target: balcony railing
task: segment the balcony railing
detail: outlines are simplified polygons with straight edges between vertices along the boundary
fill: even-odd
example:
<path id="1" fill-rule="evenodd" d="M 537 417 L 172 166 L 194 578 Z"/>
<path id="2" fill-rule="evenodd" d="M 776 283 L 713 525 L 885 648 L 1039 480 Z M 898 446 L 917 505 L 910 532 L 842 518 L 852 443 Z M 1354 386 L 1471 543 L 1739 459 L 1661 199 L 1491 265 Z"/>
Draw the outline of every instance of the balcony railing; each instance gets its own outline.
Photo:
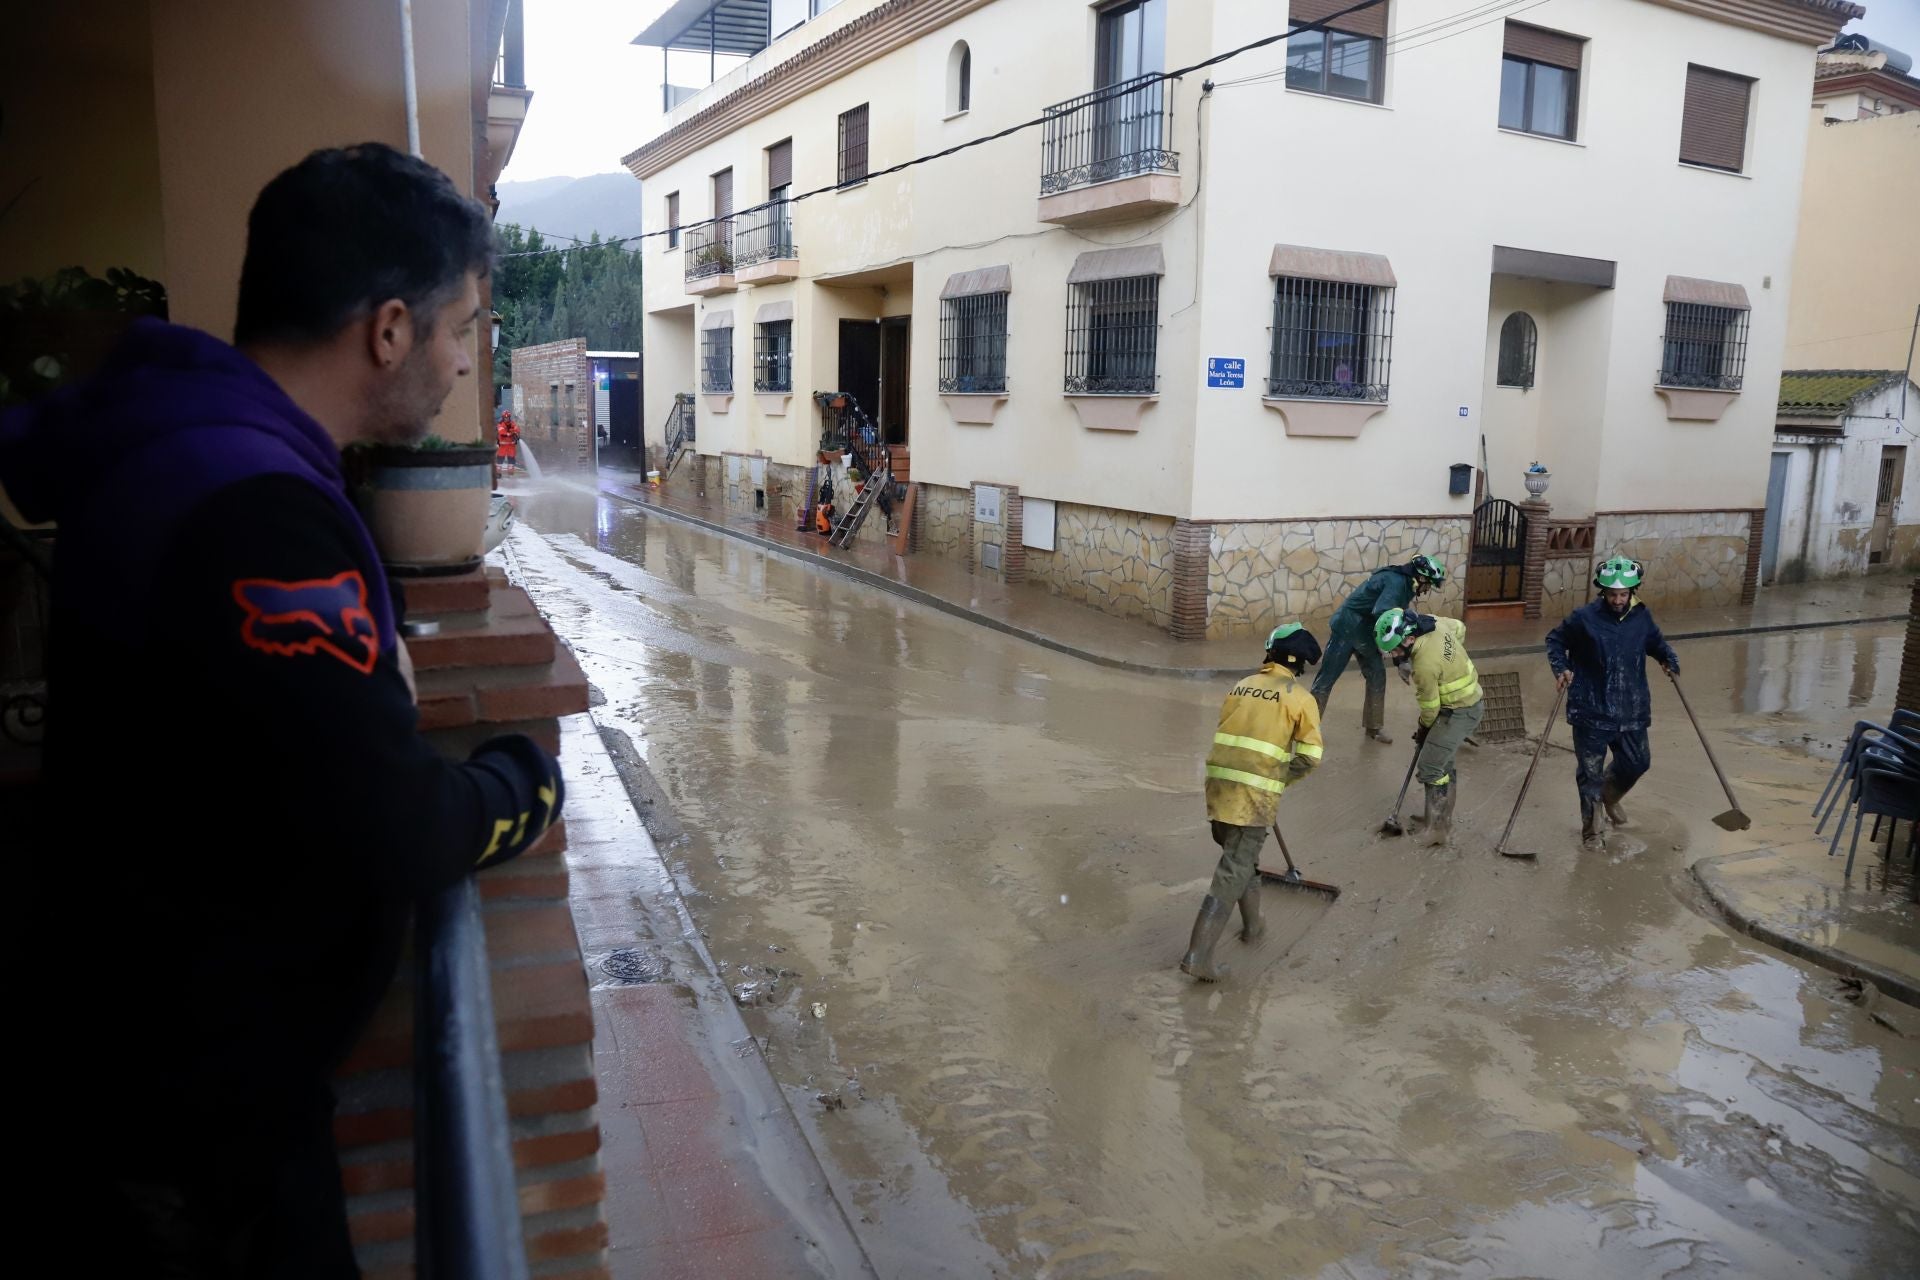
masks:
<path id="1" fill-rule="evenodd" d="M 782 201 L 742 215 L 735 239 L 733 260 L 735 267 L 745 267 L 765 262 L 797 258 L 793 239 L 791 203 Z"/>
<path id="2" fill-rule="evenodd" d="M 1105 87 L 1046 109 L 1043 137 L 1042 197 L 1084 186 L 1151 173 L 1178 173 L 1178 154 L 1172 148 L 1172 113 L 1168 82 L 1152 74 Z"/>
<path id="3" fill-rule="evenodd" d="M 689 282 L 732 274 L 734 270 L 734 234 L 733 219 L 727 218 L 686 227 L 682 235 L 685 248 L 685 279 Z"/>

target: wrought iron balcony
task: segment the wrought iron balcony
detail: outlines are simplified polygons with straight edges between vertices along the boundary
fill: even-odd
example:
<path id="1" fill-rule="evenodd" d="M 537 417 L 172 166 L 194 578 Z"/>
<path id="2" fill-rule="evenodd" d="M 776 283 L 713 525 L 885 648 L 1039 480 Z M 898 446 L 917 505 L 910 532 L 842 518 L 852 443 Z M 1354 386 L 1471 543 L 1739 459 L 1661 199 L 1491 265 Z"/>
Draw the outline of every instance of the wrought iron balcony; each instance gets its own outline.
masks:
<path id="1" fill-rule="evenodd" d="M 1152 74 L 1111 85 L 1045 109 L 1041 197 L 1112 180 L 1152 174 L 1178 174 L 1178 154 L 1172 147 L 1172 114 L 1169 83 Z"/>
<path id="2" fill-rule="evenodd" d="M 685 227 L 683 232 L 685 279 L 690 287 L 700 282 L 718 282 L 723 278 L 730 278 L 734 271 L 734 234 L 733 219 L 727 218 Z"/>
<path id="3" fill-rule="evenodd" d="M 790 203 L 782 201 L 742 215 L 734 242 L 733 265 L 742 269 L 762 263 L 797 258 L 797 251 L 793 241 L 792 212 Z"/>

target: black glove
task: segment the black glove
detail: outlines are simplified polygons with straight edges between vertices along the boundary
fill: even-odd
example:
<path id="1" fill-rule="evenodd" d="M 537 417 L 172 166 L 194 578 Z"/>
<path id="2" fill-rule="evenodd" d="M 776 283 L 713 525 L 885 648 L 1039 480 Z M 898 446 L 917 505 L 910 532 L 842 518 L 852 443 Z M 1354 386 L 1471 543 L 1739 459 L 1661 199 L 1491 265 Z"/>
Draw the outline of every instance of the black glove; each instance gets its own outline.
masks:
<path id="1" fill-rule="evenodd" d="M 478 865 L 488 868 L 512 859 L 534 844 L 557 820 L 565 803 L 564 782 L 556 759 L 525 735 L 513 734 L 490 739 L 475 750 L 468 764 L 486 767 L 509 784 L 523 809 L 511 827 L 499 827 Z"/>
<path id="2" fill-rule="evenodd" d="M 1421 725 L 1414 732 L 1412 736 L 1413 740 L 1416 744 L 1424 744 L 1431 727 L 1430 725 Z"/>

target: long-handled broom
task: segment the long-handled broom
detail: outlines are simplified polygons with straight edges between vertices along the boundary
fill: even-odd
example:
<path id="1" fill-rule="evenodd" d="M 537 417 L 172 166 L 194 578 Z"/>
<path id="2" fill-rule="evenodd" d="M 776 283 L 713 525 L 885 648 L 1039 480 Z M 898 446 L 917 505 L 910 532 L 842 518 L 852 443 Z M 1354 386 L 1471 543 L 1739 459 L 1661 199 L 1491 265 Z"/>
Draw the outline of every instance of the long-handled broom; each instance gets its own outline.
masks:
<path id="1" fill-rule="evenodd" d="M 1495 846 L 1495 851 L 1503 856 L 1518 859 L 1535 859 L 1538 852 L 1529 850 L 1509 850 L 1506 846 L 1535 772 L 1561 708 L 1565 693 L 1564 688 L 1556 691 L 1554 702 L 1516 800 L 1515 805 L 1500 839 Z"/>
<path id="2" fill-rule="evenodd" d="M 1308 891 L 1325 895 L 1331 900 L 1337 899 L 1341 892 L 1339 887 L 1332 884 L 1305 879 L 1294 863 L 1276 820 L 1272 829 L 1287 868 L 1285 873 L 1273 871 L 1263 866 L 1257 868 L 1260 878 L 1266 882 L 1288 888 Z"/>

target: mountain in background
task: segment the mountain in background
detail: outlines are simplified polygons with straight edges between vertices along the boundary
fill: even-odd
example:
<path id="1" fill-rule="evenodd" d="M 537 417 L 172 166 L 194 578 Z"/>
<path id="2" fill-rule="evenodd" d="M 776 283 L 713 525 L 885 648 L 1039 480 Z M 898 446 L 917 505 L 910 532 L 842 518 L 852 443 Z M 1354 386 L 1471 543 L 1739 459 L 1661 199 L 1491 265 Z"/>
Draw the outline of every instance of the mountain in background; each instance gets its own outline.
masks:
<path id="1" fill-rule="evenodd" d="M 538 229 L 545 238 L 568 237 L 584 240 L 597 230 L 603 240 L 638 234 L 641 230 L 641 185 L 629 172 L 595 174 L 580 178 L 557 177 L 497 184 L 496 191 L 500 204 L 496 221 Z"/>

